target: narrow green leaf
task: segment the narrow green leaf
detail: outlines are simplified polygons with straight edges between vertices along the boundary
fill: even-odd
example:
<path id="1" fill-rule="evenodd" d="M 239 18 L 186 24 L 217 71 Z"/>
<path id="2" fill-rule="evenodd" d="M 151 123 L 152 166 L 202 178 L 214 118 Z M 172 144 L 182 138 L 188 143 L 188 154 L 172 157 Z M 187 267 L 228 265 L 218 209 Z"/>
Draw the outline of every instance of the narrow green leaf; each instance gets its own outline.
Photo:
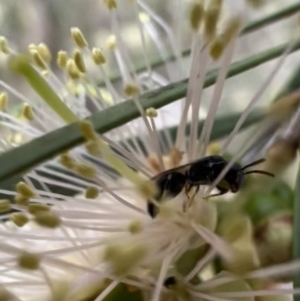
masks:
<path id="1" fill-rule="evenodd" d="M 261 18 L 255 21 L 251 22 L 242 30 L 241 35 L 243 35 L 251 33 L 266 26 L 296 14 L 296 13 L 300 11 L 300 3 L 295 3 L 285 8 L 266 17 Z M 152 68 L 156 68 L 164 64 L 166 62 L 161 60 L 161 58 L 157 58 L 152 60 L 151 65 Z M 139 64 L 140 65 L 135 68 L 135 72 L 138 73 L 146 71 L 147 67 L 145 67 L 144 62 Z M 117 81 L 121 79 L 121 76 L 118 72 L 117 74 L 113 74 L 109 79 L 113 82 Z M 190 49 L 186 49 L 180 54 L 184 57 L 190 55 L 191 51 Z M 167 61 L 172 61 L 176 58 L 174 55 L 170 55 L 167 59 Z M 99 85 L 104 85 L 104 82 L 100 82 Z"/>
<path id="2" fill-rule="evenodd" d="M 293 250 L 294 258 L 298 260 L 300 259 L 300 169 L 299 167 L 295 188 L 294 208 L 293 213 L 294 211 L 293 222 L 294 223 L 293 230 Z M 294 278 L 294 285 L 295 289 L 300 287 L 300 274 L 298 273 Z M 294 296 L 294 301 L 300 301 L 300 296 Z"/>
<path id="3" fill-rule="evenodd" d="M 19 55 L 12 58 L 10 62 L 10 66 L 12 70 L 16 72 L 25 77 L 28 83 L 35 92 L 56 112 L 58 116 L 59 116 L 67 123 L 71 123 L 77 121 L 78 119 L 74 113 L 68 108 L 46 81 L 33 67 L 30 63 L 28 57 L 24 55 Z"/>
<path id="4" fill-rule="evenodd" d="M 221 139 L 230 133 L 233 129 L 236 123 L 241 116 L 242 112 L 238 113 L 235 113 L 228 115 L 216 117 L 211 136 L 211 140 Z M 263 119 L 264 115 L 260 110 L 256 110 L 251 113 L 246 120 L 243 125 L 241 129 L 242 130 L 256 123 Z M 22 180 L 22 176 L 17 176 L 7 180 L 1 182 L 0 188 L 6 190 L 14 190 L 17 183 Z M 76 193 L 75 191 L 64 187 L 56 187 L 58 186 L 48 184 L 47 186 L 49 189 L 51 191 L 58 194 L 69 195 L 67 196 L 73 195 Z M 175 141 L 177 128 L 176 126 L 169 128 L 170 135 L 173 142 Z M 37 180 L 32 179 L 32 183 L 37 190 L 44 190 Z M 54 176 L 50 176 L 41 172 L 37 172 L 38 175 L 50 178 L 55 180 L 56 178 Z M 201 131 L 204 124 L 204 120 L 200 120 L 198 126 L 199 133 Z M 138 142 L 143 150 L 146 152 L 141 141 L 138 138 Z M 187 135 L 190 130 L 190 125 L 188 124 L 186 130 Z M 7 196 L 0 193 L 0 198 L 7 198 Z M 159 131 L 158 134 L 161 135 L 163 131 Z M 59 170 L 58 171 L 66 173 L 65 171 Z M 127 143 L 131 143 L 130 138 Z M 61 180 L 58 177 L 57 180 Z M 73 177 L 76 176 L 72 174 Z"/>
<path id="5" fill-rule="evenodd" d="M 8 180 L 13 177 L 24 173 L 35 166 L 69 149 L 78 145 L 84 141 L 84 138 L 80 132 L 77 124 L 73 123 L 57 130 L 53 131 L 10 151 L 5 153 L 0 156 L 0 181 Z M 88 118 L 91 122 L 98 133 L 104 133 L 112 129 L 125 124 L 130 121 L 140 116 L 139 111 L 132 100 L 128 100 L 124 102 L 97 113 Z M 187 79 L 178 83 L 171 84 L 162 88 L 145 94 L 140 97 L 140 103 L 145 108 L 153 107 L 157 109 L 175 101 L 185 96 L 187 89 Z M 227 77 L 232 77 L 245 71 L 255 67 L 279 56 L 283 53 L 287 46 L 287 43 L 263 52 L 241 61 L 233 64 L 229 70 Z M 204 87 L 212 86 L 216 81 L 217 75 L 217 70 L 213 70 L 207 74 Z M 293 52 L 300 48 L 300 40 L 293 49 Z"/>

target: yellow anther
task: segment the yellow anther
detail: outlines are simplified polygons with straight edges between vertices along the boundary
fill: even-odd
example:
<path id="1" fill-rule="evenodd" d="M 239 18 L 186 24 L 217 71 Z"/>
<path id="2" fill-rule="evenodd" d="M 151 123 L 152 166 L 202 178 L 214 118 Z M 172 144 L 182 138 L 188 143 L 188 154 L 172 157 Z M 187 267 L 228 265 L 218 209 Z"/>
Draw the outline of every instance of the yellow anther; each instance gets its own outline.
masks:
<path id="1" fill-rule="evenodd" d="M 134 220 L 130 222 L 128 229 L 131 234 L 137 234 L 141 232 L 142 232 L 143 228 L 143 226 L 141 222 L 137 220 Z"/>
<path id="2" fill-rule="evenodd" d="M 71 35 L 74 41 L 79 48 L 84 48 L 88 46 L 88 44 L 86 40 L 85 39 L 83 34 L 79 28 L 71 28 Z"/>
<path id="3" fill-rule="evenodd" d="M 8 97 L 7 93 L 6 92 L 2 92 L 0 95 L 0 111 L 5 111 L 7 109 Z"/>
<path id="4" fill-rule="evenodd" d="M 75 61 L 72 59 L 68 59 L 66 67 L 69 77 L 74 80 L 77 80 L 81 78 L 81 74 L 76 65 Z"/>
<path id="5" fill-rule="evenodd" d="M 103 0 L 106 5 L 110 11 L 111 10 L 117 8 L 117 5 L 115 0 Z"/>
<path id="6" fill-rule="evenodd" d="M 43 70 L 47 70 L 47 65 L 37 50 L 31 50 L 30 52 L 32 56 L 34 62 L 39 68 Z"/>
<path id="7" fill-rule="evenodd" d="M 207 9 L 205 12 L 204 31 L 205 38 L 209 40 L 213 38 L 215 36 L 217 24 L 219 19 L 222 5 L 222 0 L 211 0 Z"/>
<path id="8" fill-rule="evenodd" d="M 26 104 L 23 104 L 22 116 L 26 118 L 28 120 L 32 121 L 34 119 L 34 115 L 31 107 L 29 104 L 25 103 Z"/>
<path id="9" fill-rule="evenodd" d="M 154 118 L 158 116 L 158 114 L 155 108 L 148 108 L 146 111 L 146 115 L 149 117 Z"/>
<path id="10" fill-rule="evenodd" d="M 106 43 L 108 49 L 113 50 L 114 50 L 114 49 L 116 46 L 116 36 L 114 35 L 110 35 L 107 40 Z"/>
<path id="11" fill-rule="evenodd" d="M 2 213 L 10 211 L 11 207 L 11 204 L 9 200 L 5 199 L 1 200 L 0 201 L 0 213 Z"/>
<path id="12" fill-rule="evenodd" d="M 227 42 L 227 44 L 237 35 L 242 25 L 242 20 L 238 17 L 232 17 L 227 23 L 225 27 L 225 29 L 222 35 L 224 35 L 223 36 Z"/>
<path id="13" fill-rule="evenodd" d="M 14 198 L 14 202 L 18 205 L 23 206 L 27 206 L 29 202 L 29 198 L 26 197 L 20 194 L 17 194 Z"/>
<path id="14" fill-rule="evenodd" d="M 124 89 L 124 92 L 127 96 L 132 97 L 133 97 L 139 94 L 139 89 L 137 85 L 131 84 L 127 84 Z"/>
<path id="15" fill-rule="evenodd" d="M 149 199 L 154 198 L 155 195 L 157 195 L 157 187 L 155 183 L 151 181 L 139 181 L 141 182 L 137 184 L 137 189 L 140 193 L 145 199 Z"/>
<path id="16" fill-rule="evenodd" d="M 78 163 L 75 165 L 75 169 L 79 175 L 83 177 L 92 179 L 96 177 L 96 170 L 94 166 L 87 164 L 82 163 Z"/>
<path id="17" fill-rule="evenodd" d="M 17 299 L 13 296 L 13 294 L 11 293 L 6 289 L 2 287 L 1 289 L 0 287 L 0 300 L 3 301 L 13 301 Z"/>
<path id="18" fill-rule="evenodd" d="M 68 58 L 67 53 L 66 51 L 59 51 L 57 55 L 57 66 L 61 69 L 65 69 L 66 67 Z"/>
<path id="19" fill-rule="evenodd" d="M 0 51 L 4 53 L 5 54 L 9 54 L 8 43 L 6 38 L 2 36 L 0 36 Z"/>
<path id="20" fill-rule="evenodd" d="M 98 197 L 99 193 L 99 192 L 98 188 L 94 187 L 95 186 L 91 186 L 87 188 L 85 192 L 85 197 L 88 199 L 96 199 Z"/>
<path id="21" fill-rule="evenodd" d="M 126 245 L 126 244 L 111 246 L 107 246 L 104 255 L 104 259 L 110 263 L 113 270 L 113 274 L 120 275 L 124 275 L 137 265 L 140 261 L 144 259 L 148 252 L 147 248 L 143 244 L 134 243 L 136 244 Z"/>
<path id="22" fill-rule="evenodd" d="M 220 153 L 222 149 L 221 145 L 219 143 L 213 142 L 209 144 L 207 148 L 208 155 L 216 155 L 220 154 Z"/>
<path id="23" fill-rule="evenodd" d="M 41 226 L 48 228 L 56 228 L 60 226 L 61 222 L 61 220 L 59 216 L 51 212 L 40 212 L 35 215 L 35 222 Z"/>
<path id="24" fill-rule="evenodd" d="M 193 30 L 197 31 L 200 28 L 204 13 L 203 0 L 195 0 L 191 8 L 189 18 L 190 24 Z"/>
<path id="25" fill-rule="evenodd" d="M 32 43 L 27 46 L 29 47 L 27 47 L 29 52 L 31 52 L 31 50 L 37 50 L 37 45 Z"/>
<path id="26" fill-rule="evenodd" d="M 40 73 L 45 77 L 46 77 L 46 78 L 50 76 L 50 74 L 48 70 L 44 70 Z"/>
<path id="27" fill-rule="evenodd" d="M 62 154 L 59 159 L 60 164 L 64 166 L 65 168 L 69 169 L 73 169 L 75 167 L 76 163 L 75 159 L 73 158 L 68 154 Z"/>
<path id="28" fill-rule="evenodd" d="M 79 128 L 82 134 L 85 138 L 86 140 L 90 141 L 90 140 L 94 141 L 97 140 L 97 134 L 94 129 L 92 124 L 88 121 L 85 120 L 81 120 L 78 122 Z"/>
<path id="29" fill-rule="evenodd" d="M 21 213 L 14 213 L 10 215 L 10 219 L 15 225 L 19 227 L 23 227 L 24 225 L 28 223 L 29 219 L 28 218 L 25 214 Z"/>
<path id="30" fill-rule="evenodd" d="M 241 25 L 241 20 L 238 18 L 232 18 L 228 22 L 224 31 L 220 36 L 216 37 L 214 41 L 211 43 L 210 52 L 211 57 L 215 60 L 217 60 L 220 58 L 224 51 L 227 46 L 231 41 L 238 33 L 240 29 Z"/>
<path id="31" fill-rule="evenodd" d="M 33 215 L 35 215 L 42 212 L 48 212 L 50 211 L 50 207 L 48 205 L 39 203 L 32 203 L 30 204 L 29 204 L 28 208 L 28 212 L 32 214 Z"/>
<path id="32" fill-rule="evenodd" d="M 86 67 L 84 62 L 83 57 L 81 53 L 78 49 L 76 49 L 73 54 L 73 58 L 76 65 L 76 66 L 81 73 L 85 73 L 86 71 Z"/>
<path id="33" fill-rule="evenodd" d="M 16 185 L 16 189 L 18 193 L 27 198 L 31 198 L 35 196 L 35 193 L 33 189 L 25 183 L 24 182 L 20 182 Z"/>
<path id="34" fill-rule="evenodd" d="M 40 258 L 38 255 L 26 252 L 25 252 L 19 256 L 18 259 L 18 266 L 21 268 L 31 270 L 36 270 L 39 268 L 40 262 Z"/>
<path id="35" fill-rule="evenodd" d="M 95 141 L 89 140 L 91 141 L 88 141 L 85 145 L 85 147 L 88 153 L 93 156 L 97 157 L 101 157 L 101 150 L 99 144 Z"/>
<path id="36" fill-rule="evenodd" d="M 51 61 L 52 57 L 51 53 L 47 45 L 43 43 L 40 43 L 37 47 L 37 49 L 39 53 L 43 59 L 44 61 L 49 62 Z"/>
<path id="37" fill-rule="evenodd" d="M 102 52 L 99 48 L 93 48 L 92 51 L 92 56 L 94 63 L 98 65 L 100 64 L 104 64 L 106 61 L 106 60 Z"/>
<path id="38" fill-rule="evenodd" d="M 267 1 L 263 0 L 247 0 L 245 1 L 249 4 L 248 5 L 255 9 L 261 8 L 265 3 Z"/>

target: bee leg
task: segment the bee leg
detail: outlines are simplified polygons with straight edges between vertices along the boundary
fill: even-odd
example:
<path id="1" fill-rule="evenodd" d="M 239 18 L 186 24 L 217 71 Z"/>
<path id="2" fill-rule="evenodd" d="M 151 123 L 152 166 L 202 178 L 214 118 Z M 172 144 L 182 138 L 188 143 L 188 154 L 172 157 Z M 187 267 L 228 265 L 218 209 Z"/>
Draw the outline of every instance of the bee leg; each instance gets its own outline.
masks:
<path id="1" fill-rule="evenodd" d="M 192 187 L 191 185 L 186 185 L 185 188 L 185 193 L 188 199 L 188 201 L 185 201 L 183 204 L 183 212 L 186 212 L 186 210 L 188 206 L 187 206 L 190 201 L 189 193 Z"/>
<path id="2" fill-rule="evenodd" d="M 205 198 L 209 198 L 222 195 L 226 194 L 229 190 L 229 189 L 222 187 L 217 185 L 216 187 L 220 192 L 216 194 L 211 195 Z"/>
<path id="3" fill-rule="evenodd" d="M 200 186 L 199 184 L 196 188 L 195 192 L 192 197 L 189 201 L 188 203 L 188 207 L 192 207 L 191 206 L 195 197 L 199 191 L 200 190 Z"/>

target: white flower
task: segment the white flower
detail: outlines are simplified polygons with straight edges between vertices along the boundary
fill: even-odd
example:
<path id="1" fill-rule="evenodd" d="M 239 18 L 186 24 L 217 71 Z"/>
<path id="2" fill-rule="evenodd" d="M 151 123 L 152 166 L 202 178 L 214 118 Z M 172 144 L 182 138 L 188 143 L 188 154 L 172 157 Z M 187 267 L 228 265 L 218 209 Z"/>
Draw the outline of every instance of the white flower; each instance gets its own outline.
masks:
<path id="1" fill-rule="evenodd" d="M 207 149 L 229 66 L 232 60 L 238 36 L 250 12 L 243 3 L 224 20 L 219 1 L 211 1 L 205 13 L 201 0 L 193 2 L 189 19 L 193 33 L 193 45 L 187 95 L 182 101 L 182 108 L 176 139 L 172 139 L 166 125 L 173 118 L 151 108 L 143 109 L 139 101 L 140 95 L 185 77 L 182 58 L 179 54 L 178 42 L 168 25 L 142 1 L 132 3 L 142 42 L 147 72 L 138 75 L 132 72 L 132 63 L 121 36 L 115 0 L 105 0 L 111 15 L 113 36 L 108 41 L 119 67 L 125 95 L 115 87 L 107 76 L 104 66 L 106 59 L 103 51 L 98 48 L 91 49 L 80 30 L 72 27 L 71 34 L 77 48 L 72 59 L 60 51 L 57 63 L 69 80 L 65 83 L 52 72 L 48 64 L 49 54 L 45 45 L 31 45 L 29 50 L 33 59 L 33 66 L 19 57 L 13 61 L 13 68 L 25 76 L 40 97 L 34 102 L 3 82 L 0 83 L 10 94 L 23 102 L 22 119 L 16 119 L 6 108 L 6 95 L 0 96 L 2 135 L 1 146 L 4 151 L 61 127 L 66 123 L 87 117 L 94 112 L 124 101 L 126 97 L 132 97 L 142 117 L 104 135 L 98 135 L 87 122 L 80 122 L 79 126 L 87 141 L 84 146 L 79 146 L 29 171 L 23 178 L 25 183 L 19 184 L 15 191 L 1 190 L 3 194 L 16 199 L 11 207 L 19 213 L 3 213 L 0 235 L 4 238 L 0 244 L 0 285 L 13 295 L 10 299 L 0 290 L 7 300 L 94 300 L 101 301 L 121 283 L 126 285 L 126 290 L 133 289 L 143 293 L 145 300 L 158 301 L 163 296 L 178 294 L 178 300 L 183 300 L 187 296 L 215 301 L 238 297 L 253 301 L 255 296 L 299 293 L 297 289 L 293 290 L 255 291 L 247 281 L 272 278 L 283 273 L 288 274 L 299 271 L 300 265 L 298 261 L 281 266 L 248 272 L 240 277 L 228 272 L 212 276 L 206 281 L 195 286 L 191 282 L 217 256 L 230 265 L 237 255 L 247 255 L 259 266 L 251 237 L 252 229 L 248 219 L 241 219 L 246 230 L 233 240 L 216 234 L 219 216 L 216 205 L 205 198 L 215 187 L 225 174 L 219 175 L 208 189 L 204 186 L 191 202 L 184 190 L 172 199 L 160 203 L 156 200 L 155 187 L 149 179 L 163 171 L 194 160 L 209 153 Z M 248 102 L 247 108 L 221 150 L 223 155 L 241 127 L 247 116 L 279 70 L 294 44 L 293 40 L 273 69 L 267 74 L 259 89 Z M 213 62 L 220 67 L 202 132 L 197 132 L 201 97 L 205 77 Z M 158 48 L 167 69 L 167 78 L 155 71 L 149 65 L 144 37 L 145 31 Z M 157 38 L 159 26 L 166 31 L 176 62 L 170 65 L 165 61 L 165 44 Z M 176 264 L 187 251 L 199 252 L 198 259 L 187 259 L 184 263 L 194 266 L 186 273 L 180 273 Z M 97 68 L 106 87 L 99 89 L 89 72 L 91 61 Z M 159 214 L 153 218 L 146 209 L 150 201 L 158 207 Z M 175 287 L 167 288 L 164 284 L 168 277 L 175 277 Z M 188 137 L 185 132 L 191 108 L 191 130 Z M 2 39 L 1 50 L 15 55 Z M 242 155 L 238 154 L 231 161 L 227 169 Z M 86 294 L 85 299 L 80 294 Z"/>

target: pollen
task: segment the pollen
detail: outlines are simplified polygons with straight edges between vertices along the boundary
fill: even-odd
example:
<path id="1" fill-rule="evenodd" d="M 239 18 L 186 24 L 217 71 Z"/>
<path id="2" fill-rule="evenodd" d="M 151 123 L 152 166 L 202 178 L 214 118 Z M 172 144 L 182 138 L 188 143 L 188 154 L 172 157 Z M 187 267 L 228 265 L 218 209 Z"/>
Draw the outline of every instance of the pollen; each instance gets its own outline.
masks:
<path id="1" fill-rule="evenodd" d="M 131 84 L 127 84 L 124 88 L 124 92 L 127 96 L 132 97 L 137 96 L 139 93 L 139 89 L 137 85 Z"/>
<path id="2" fill-rule="evenodd" d="M 95 141 L 97 138 L 97 134 L 94 129 L 92 124 L 90 122 L 83 120 L 81 120 L 78 122 L 79 128 L 82 134 L 87 141 Z"/>
<path id="3" fill-rule="evenodd" d="M 39 213 L 35 215 L 35 222 L 41 226 L 43 227 L 50 228 L 57 228 L 60 226 L 61 222 L 61 220 L 59 216 L 51 212 L 39 212 Z"/>
<path id="4" fill-rule="evenodd" d="M 40 55 L 43 59 L 44 61 L 49 62 L 51 61 L 52 57 L 51 53 L 48 47 L 45 43 L 40 43 L 37 47 L 37 49 Z"/>
<path id="5" fill-rule="evenodd" d="M 40 264 L 40 258 L 38 255 L 26 252 L 25 252 L 19 256 L 18 259 L 18 266 L 21 268 L 31 270 L 36 270 L 39 268 Z"/>
<path id="6" fill-rule="evenodd" d="M 0 200 L 0 213 L 2 213 L 10 211 L 11 207 L 10 201 L 6 199 L 2 199 L 4 200 Z"/>
<path id="7" fill-rule="evenodd" d="M 73 58 L 76 65 L 76 66 L 81 73 L 85 73 L 86 72 L 86 68 L 83 58 L 82 53 L 77 49 L 76 49 L 73 54 Z"/>
<path id="8" fill-rule="evenodd" d="M 0 51 L 5 54 L 9 54 L 8 43 L 6 38 L 2 36 L 0 36 Z"/>
<path id="9" fill-rule="evenodd" d="M 85 192 L 85 197 L 88 199 L 96 199 L 99 195 L 99 189 L 93 186 L 91 186 L 87 188 Z"/>
<path id="10" fill-rule="evenodd" d="M 143 228 L 143 227 L 142 223 L 138 220 L 134 220 L 130 222 L 128 229 L 131 234 L 137 234 L 142 232 Z"/>
<path id="11" fill-rule="evenodd" d="M 106 61 L 106 60 L 102 52 L 99 48 L 93 48 L 92 51 L 92 58 L 95 64 L 100 65 L 101 63 L 101 65 L 105 63 Z"/>
<path id="12" fill-rule="evenodd" d="M 79 175 L 83 177 L 92 179 L 96 177 L 96 170 L 94 166 L 88 164 L 82 163 L 78 163 L 75 165 L 75 169 Z"/>
<path id="13" fill-rule="evenodd" d="M 67 64 L 68 56 L 66 51 L 65 51 L 62 50 L 57 53 L 57 66 L 61 69 L 65 69 Z"/>
<path id="14" fill-rule="evenodd" d="M 217 24 L 219 19 L 222 5 L 222 0 L 211 0 L 207 9 L 204 16 L 204 33 L 206 40 L 210 40 L 215 36 Z"/>
<path id="15" fill-rule="evenodd" d="M 29 198 L 25 197 L 24 195 L 18 194 L 14 197 L 14 201 L 17 205 L 22 206 L 27 206 L 29 202 Z"/>
<path id="16" fill-rule="evenodd" d="M 66 153 L 67 154 L 62 154 L 59 159 L 59 162 L 60 164 L 68 169 L 74 169 L 74 168 L 76 164 L 76 163 L 75 159 L 70 156 L 70 155 Z"/>
<path id="17" fill-rule="evenodd" d="M 19 182 L 16 186 L 16 189 L 18 193 L 27 198 L 31 198 L 35 196 L 35 192 L 34 191 L 30 186 L 23 182 Z"/>
<path id="18" fill-rule="evenodd" d="M 50 207 L 48 205 L 39 203 L 33 203 L 28 206 L 28 212 L 32 214 L 33 215 L 40 214 L 38 213 L 44 212 L 48 212 L 50 211 Z"/>
<path id="19" fill-rule="evenodd" d="M 81 74 L 74 60 L 72 59 L 68 59 L 66 66 L 67 72 L 70 78 L 74 80 L 77 80 L 81 78 Z"/>
<path id="20" fill-rule="evenodd" d="M 2 111 L 6 111 L 8 102 L 8 96 L 6 92 L 2 92 L 0 95 L 0 110 Z"/>
<path id="21" fill-rule="evenodd" d="M 27 216 L 25 214 L 21 213 L 14 213 L 10 215 L 10 219 L 16 226 L 21 227 L 22 227 L 27 224 L 29 220 Z"/>
<path id="22" fill-rule="evenodd" d="M 46 70 L 48 69 L 47 66 L 46 62 L 45 62 L 40 54 L 39 54 L 38 50 L 34 49 L 33 49 L 31 50 L 30 51 L 30 52 L 32 56 L 34 63 L 42 70 Z"/>
<path id="23" fill-rule="evenodd" d="M 34 119 L 34 115 L 31 107 L 29 104 L 26 103 L 23 105 L 22 116 L 25 118 L 30 121 L 32 121 Z"/>
<path id="24" fill-rule="evenodd" d="M 116 36 L 114 35 L 110 35 L 107 39 L 106 44 L 108 49 L 113 50 L 115 49 L 116 45 Z"/>
<path id="25" fill-rule="evenodd" d="M 117 8 L 117 4 L 115 0 L 103 0 L 106 5 L 110 11 L 111 10 L 112 10 Z"/>
<path id="26" fill-rule="evenodd" d="M 204 15 L 204 11 L 203 2 L 202 0 L 196 0 L 192 5 L 190 12 L 189 18 L 190 24 L 193 30 L 197 31 L 200 28 L 202 20 Z"/>
<path id="27" fill-rule="evenodd" d="M 80 48 L 86 48 L 88 45 L 87 41 L 85 39 L 83 34 L 79 28 L 71 28 L 71 35 L 76 45 Z"/>
<path id="28" fill-rule="evenodd" d="M 154 118 L 158 116 L 158 114 L 155 108 L 148 108 L 146 111 L 146 115 L 151 118 Z"/>
<path id="29" fill-rule="evenodd" d="M 93 156 L 97 157 L 101 157 L 101 152 L 99 144 L 98 145 L 97 141 L 88 141 L 85 145 L 85 147 L 88 153 Z"/>

